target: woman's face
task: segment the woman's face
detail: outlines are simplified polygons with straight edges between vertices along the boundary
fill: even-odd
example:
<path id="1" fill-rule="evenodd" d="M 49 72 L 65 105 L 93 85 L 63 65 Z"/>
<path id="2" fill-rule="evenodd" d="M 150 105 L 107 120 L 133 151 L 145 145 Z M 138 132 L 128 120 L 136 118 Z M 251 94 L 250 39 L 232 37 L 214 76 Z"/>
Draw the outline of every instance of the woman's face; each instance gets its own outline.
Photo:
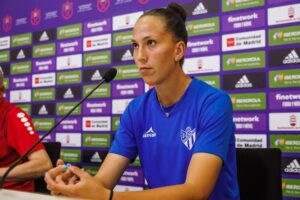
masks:
<path id="1" fill-rule="evenodd" d="M 177 55 L 176 54 L 176 43 L 173 36 L 171 32 L 167 31 L 165 27 L 165 22 L 162 17 L 152 16 L 144 16 L 138 20 L 134 27 L 132 43 L 134 51 L 134 59 L 137 66 L 142 77 L 147 84 L 155 86 L 163 83 L 175 70 L 176 64 L 175 60 Z"/>

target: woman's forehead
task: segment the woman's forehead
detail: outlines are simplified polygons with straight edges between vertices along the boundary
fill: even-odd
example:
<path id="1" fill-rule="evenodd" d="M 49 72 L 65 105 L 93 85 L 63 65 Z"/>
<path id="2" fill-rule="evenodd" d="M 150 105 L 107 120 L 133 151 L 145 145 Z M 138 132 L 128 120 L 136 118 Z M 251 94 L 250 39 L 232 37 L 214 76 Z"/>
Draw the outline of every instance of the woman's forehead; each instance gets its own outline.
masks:
<path id="1" fill-rule="evenodd" d="M 145 16 L 141 18 L 136 22 L 136 23 L 133 30 L 133 37 L 142 37 L 157 36 L 155 35 L 162 36 L 169 33 L 168 32 L 165 27 L 165 23 L 162 19 L 162 17 L 152 16 Z"/>

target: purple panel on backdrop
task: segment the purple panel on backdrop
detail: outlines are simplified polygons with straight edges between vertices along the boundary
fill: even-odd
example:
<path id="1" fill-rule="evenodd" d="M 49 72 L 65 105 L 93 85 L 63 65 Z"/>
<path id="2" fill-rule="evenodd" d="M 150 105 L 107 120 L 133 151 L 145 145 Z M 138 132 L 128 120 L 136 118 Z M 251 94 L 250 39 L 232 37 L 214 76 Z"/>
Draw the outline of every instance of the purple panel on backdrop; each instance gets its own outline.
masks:
<path id="1" fill-rule="evenodd" d="M 31 75 L 27 75 L 23 76 L 15 76 L 10 78 L 10 89 L 14 89 L 29 88 L 31 87 Z"/>
<path id="2" fill-rule="evenodd" d="M 284 110 L 293 109 L 299 109 L 300 107 L 300 91 L 298 90 L 293 90 L 291 91 L 282 91 L 270 92 L 269 95 L 269 108 L 272 109 L 286 109 Z"/>
<path id="3" fill-rule="evenodd" d="M 111 31 L 112 23 L 110 18 L 105 18 L 107 19 L 103 19 L 92 21 L 90 21 L 86 23 L 84 23 L 84 35 L 88 35 L 97 34 L 105 32 Z"/>
<path id="4" fill-rule="evenodd" d="M 120 179 L 119 183 L 132 184 L 140 185 L 144 185 L 144 178 L 142 170 L 137 168 L 127 168 L 124 173 Z"/>
<path id="5" fill-rule="evenodd" d="M 263 9 L 260 10 L 256 10 L 244 12 L 238 12 L 237 14 L 233 14 L 225 15 L 222 17 L 223 31 L 234 31 L 252 28 L 250 29 L 262 27 L 265 25 L 265 13 Z"/>
<path id="6" fill-rule="evenodd" d="M 264 113 L 236 113 L 234 114 L 233 115 L 233 119 L 236 126 L 236 130 L 239 131 L 263 131 L 267 130 L 267 123 L 266 114 Z"/>
<path id="7" fill-rule="evenodd" d="M 187 45 L 186 55 L 188 56 L 191 55 L 195 54 L 208 53 L 212 54 L 220 51 L 220 40 L 219 36 L 211 36 L 209 37 L 193 38 L 189 38 Z"/>
<path id="8" fill-rule="evenodd" d="M 99 115 L 99 114 L 103 115 L 107 115 L 111 114 L 111 110 L 112 104 L 110 99 L 104 99 L 106 100 L 100 99 L 98 100 L 89 100 L 83 103 L 83 114 L 88 115 Z"/>
<path id="9" fill-rule="evenodd" d="M 45 138 L 44 138 L 42 142 L 51 142 L 55 141 L 55 135 L 56 134 L 52 133 L 49 135 Z M 43 135 L 47 134 L 43 132 L 38 132 L 40 139 Z"/>
<path id="10" fill-rule="evenodd" d="M 82 129 L 82 122 L 81 117 L 69 117 L 65 119 L 56 129 L 58 131 L 81 131 Z M 57 122 L 62 118 L 57 118 L 56 121 Z"/>
<path id="11" fill-rule="evenodd" d="M 145 90 L 145 88 L 143 80 L 136 80 L 132 81 L 116 81 L 112 82 L 112 97 L 116 98 L 123 97 L 128 97 L 137 96 L 143 94 Z"/>
<path id="12" fill-rule="evenodd" d="M 43 59 L 38 59 L 33 61 L 32 67 L 32 71 L 33 73 L 37 73 L 53 71 L 55 70 L 56 62 L 55 58 L 41 58 Z"/>
<path id="13" fill-rule="evenodd" d="M 82 39 L 80 38 L 81 39 L 76 39 L 64 40 L 60 42 L 58 42 L 57 47 L 57 55 L 67 54 L 72 53 L 77 53 L 82 51 Z"/>
<path id="14" fill-rule="evenodd" d="M 298 0 L 268 0 L 268 4 L 270 5 L 274 4 L 289 3 L 294 2 L 298 2 Z"/>

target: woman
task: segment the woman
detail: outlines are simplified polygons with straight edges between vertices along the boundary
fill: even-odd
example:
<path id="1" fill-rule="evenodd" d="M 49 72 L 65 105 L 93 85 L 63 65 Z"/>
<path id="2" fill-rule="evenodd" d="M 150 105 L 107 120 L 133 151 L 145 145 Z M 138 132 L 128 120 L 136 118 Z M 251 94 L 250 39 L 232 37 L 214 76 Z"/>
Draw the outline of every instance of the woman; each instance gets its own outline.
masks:
<path id="1" fill-rule="evenodd" d="M 55 194 L 96 199 L 128 199 L 132 200 L 163 199 L 214 199 L 219 200 L 232 199 L 239 199 L 236 172 L 234 133 L 234 125 L 232 121 L 232 108 L 230 98 L 224 93 L 196 79 L 192 79 L 183 73 L 182 67 L 187 41 L 187 32 L 185 28 L 186 14 L 182 7 L 173 2 L 166 8 L 155 9 L 143 14 L 135 24 L 132 42 L 134 50 L 134 59 L 142 77 L 147 84 L 155 86 L 151 90 L 135 99 L 131 102 L 122 116 L 119 128 L 109 153 L 96 176 L 92 177 L 75 167 L 70 167 L 68 172 L 77 175 L 67 181 L 60 175 L 63 170 L 59 167 L 49 171 L 45 179 L 48 184 L 48 188 Z M 126 167 L 137 155 L 139 155 L 145 177 L 151 189 L 138 192 L 111 192 Z M 80 182 L 74 182 L 74 177 L 79 177 Z"/>

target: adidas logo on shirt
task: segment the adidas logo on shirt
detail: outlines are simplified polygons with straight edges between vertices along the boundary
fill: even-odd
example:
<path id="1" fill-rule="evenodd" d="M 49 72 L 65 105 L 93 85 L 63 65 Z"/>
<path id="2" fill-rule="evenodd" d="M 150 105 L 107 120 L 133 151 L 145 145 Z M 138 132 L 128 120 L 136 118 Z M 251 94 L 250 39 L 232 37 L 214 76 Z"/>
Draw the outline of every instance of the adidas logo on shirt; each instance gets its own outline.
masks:
<path id="1" fill-rule="evenodd" d="M 206 8 L 204 6 L 202 2 L 200 2 L 197 7 L 196 7 L 192 13 L 192 15 L 197 15 L 204 14 L 208 12 Z"/>
<path id="2" fill-rule="evenodd" d="M 133 60 L 133 57 L 129 49 L 123 54 L 123 55 L 121 59 L 122 61 L 126 61 Z"/>
<path id="3" fill-rule="evenodd" d="M 300 166 L 297 160 L 295 158 L 289 165 L 288 164 L 284 170 L 285 172 L 294 173 L 300 173 Z"/>
<path id="4" fill-rule="evenodd" d="M 72 92 L 71 88 L 68 88 L 68 89 L 64 95 L 64 97 L 65 99 L 70 98 L 74 98 L 74 96 Z"/>
<path id="5" fill-rule="evenodd" d="M 246 75 L 243 75 L 241 79 L 235 84 L 235 88 L 251 88 L 253 85 L 248 79 Z"/>
<path id="6" fill-rule="evenodd" d="M 92 81 L 97 80 L 101 80 L 102 78 L 101 74 L 100 74 L 99 70 L 96 70 L 92 76 L 91 80 L 94 80 Z"/>
<path id="7" fill-rule="evenodd" d="M 48 113 L 48 112 L 45 105 L 43 105 L 40 109 L 38 113 L 40 115 L 47 115 Z"/>
<path id="8" fill-rule="evenodd" d="M 41 36 L 39 40 L 39 41 L 43 42 L 41 41 L 48 41 L 49 39 L 49 38 L 46 31 L 44 31 Z"/>
<path id="9" fill-rule="evenodd" d="M 25 57 L 25 55 L 22 49 L 21 49 L 16 58 L 19 59 L 24 59 Z"/>
<path id="10" fill-rule="evenodd" d="M 300 63 L 300 60 L 298 55 L 296 51 L 294 50 L 292 50 L 285 58 L 283 61 L 283 64 L 298 63 Z"/>

